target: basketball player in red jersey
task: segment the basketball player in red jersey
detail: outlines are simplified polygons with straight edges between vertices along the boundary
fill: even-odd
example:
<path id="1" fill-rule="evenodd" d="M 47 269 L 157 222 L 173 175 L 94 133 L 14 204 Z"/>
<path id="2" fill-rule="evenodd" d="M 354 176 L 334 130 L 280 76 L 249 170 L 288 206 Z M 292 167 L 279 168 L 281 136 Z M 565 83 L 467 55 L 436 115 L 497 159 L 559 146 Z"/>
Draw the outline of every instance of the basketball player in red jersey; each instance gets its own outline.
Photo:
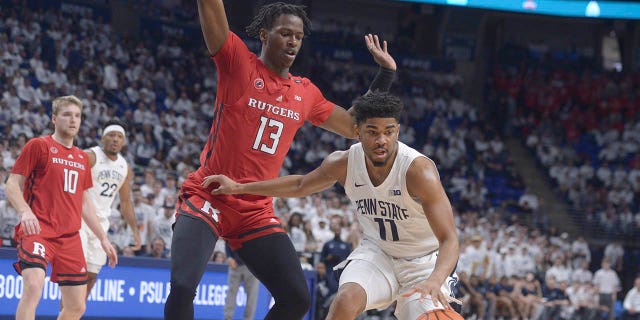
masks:
<path id="1" fill-rule="evenodd" d="M 16 319 L 35 319 L 35 311 L 40 299 L 44 283 L 47 264 L 51 264 L 51 282 L 57 282 L 60 288 L 63 304 L 58 319 L 80 319 L 85 310 L 85 301 L 87 277 L 86 265 L 79 233 L 82 217 L 101 242 L 102 247 L 108 255 L 110 267 L 114 267 L 117 262 L 116 252 L 110 243 L 100 224 L 88 192 L 92 185 L 91 170 L 86 153 L 72 144 L 81 123 L 82 103 L 76 96 L 64 96 L 55 99 L 52 104 L 52 121 L 55 127 L 53 135 L 29 140 L 22 150 L 6 183 L 7 198 L 20 216 L 20 224 L 16 226 L 16 237 L 19 261 L 14 264 L 16 271 L 22 275 L 24 284 L 21 298 L 16 311 Z"/>
<path id="2" fill-rule="evenodd" d="M 354 124 L 350 113 L 325 99 L 317 87 L 308 79 L 291 75 L 289 69 L 301 47 L 304 36 L 308 33 L 310 22 L 302 6 L 280 3 L 275 3 L 263 6 L 246 30 L 249 35 L 259 38 L 262 44 L 261 53 L 257 56 L 249 51 L 241 39 L 229 30 L 222 0 L 198 0 L 198 7 L 202 30 L 207 47 L 218 69 L 219 82 L 210 135 L 200 157 L 201 167 L 189 176 L 182 186 L 171 248 L 171 291 L 165 305 L 165 319 L 193 319 L 193 300 L 199 283 L 218 237 L 224 238 L 243 260 L 254 275 L 261 281 L 274 297 L 275 302 L 265 319 L 301 319 L 310 307 L 310 294 L 295 250 L 274 213 L 271 197 L 244 195 L 213 195 L 209 193 L 215 186 L 204 188 L 200 185 L 207 175 L 224 174 L 240 182 L 258 181 L 277 177 L 281 166 L 296 132 L 306 121 L 346 137 L 354 138 Z M 377 36 L 368 35 L 364 38 L 368 48 L 381 69 L 369 90 L 389 90 L 396 67 L 395 61 L 388 53 L 384 41 L 381 47 Z"/>

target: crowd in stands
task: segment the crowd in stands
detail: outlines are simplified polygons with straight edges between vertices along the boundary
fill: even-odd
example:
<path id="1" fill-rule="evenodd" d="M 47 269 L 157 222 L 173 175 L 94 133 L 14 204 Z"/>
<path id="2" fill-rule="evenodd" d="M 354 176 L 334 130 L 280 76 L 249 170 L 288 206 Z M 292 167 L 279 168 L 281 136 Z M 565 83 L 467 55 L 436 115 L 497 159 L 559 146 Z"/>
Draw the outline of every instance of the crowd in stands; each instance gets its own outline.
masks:
<path id="1" fill-rule="evenodd" d="M 72 93 L 82 98 L 84 122 L 76 144 L 83 149 L 99 144 L 101 125 L 115 116 L 128 123 L 128 144 L 123 152 L 136 174 L 132 190 L 135 212 L 144 247 L 138 252 L 131 252 L 132 235 L 114 206 L 109 237 L 123 255 L 168 258 L 177 191 L 188 174 L 198 166 L 199 153 L 207 138 L 217 83 L 215 69 L 204 47 L 187 47 L 170 38 L 131 40 L 116 34 L 108 23 L 84 14 L 61 12 L 55 9 L 26 10 L 18 3 L 0 9 L 0 232 L 4 246 L 13 246 L 13 227 L 19 220 L 4 195 L 4 181 L 23 145 L 30 138 L 51 133 L 50 102 L 53 97 Z M 622 284 L 614 281 L 623 268 L 623 250 L 618 241 L 608 245 L 601 263 L 592 261 L 592 253 L 583 236 L 572 239 L 546 224 L 537 196 L 525 187 L 504 144 L 503 130 L 485 120 L 475 107 L 465 101 L 460 90 L 463 79 L 450 73 L 423 73 L 401 70 L 393 90 L 404 98 L 405 110 L 400 139 L 436 161 L 444 185 L 453 204 L 461 242 L 458 294 L 464 302 L 463 315 L 477 319 L 599 319 L 602 314 L 610 313 Z M 515 105 L 518 111 L 514 126 L 528 135 L 526 140 L 572 203 L 611 231 L 637 233 L 640 177 L 638 102 L 634 97 L 616 98 L 615 92 L 627 90 L 625 85 L 637 88 L 638 77 L 614 81 L 607 75 L 497 69 L 495 75 L 496 91 L 508 93 L 505 102 Z M 303 268 L 318 271 L 317 316 L 321 319 L 338 287 L 331 270 L 360 242 L 360 233 L 348 200 L 339 186 L 332 190 L 305 198 L 273 199 L 275 209 L 300 256 Z M 338 62 L 319 54 L 313 56 L 309 76 L 329 99 L 348 107 L 352 99 L 364 92 L 375 71 L 368 61 Z M 308 172 L 333 150 L 345 149 L 353 142 L 307 124 L 300 129 L 283 166 L 282 174 Z M 362 31 L 351 28 L 338 28 L 335 22 L 326 20 L 315 36 L 327 43 L 339 29 L 347 29 L 346 39 Z M 218 247 L 211 261 L 225 263 L 226 259 L 223 247 Z M 584 125 L 550 119 L 568 119 L 582 117 Z M 602 266 L 594 275 L 589 268 L 594 265 Z M 582 88 L 592 94 L 581 98 Z M 163 17 L 176 20 L 175 13 Z"/>
<path id="2" fill-rule="evenodd" d="M 522 134 L 525 145 L 530 148 L 540 164 L 546 169 L 550 178 L 571 205 L 577 219 L 589 226 L 589 230 L 608 239 L 621 236 L 637 242 L 640 229 L 640 148 L 640 98 L 637 94 L 637 89 L 640 84 L 640 74 L 599 72 L 589 68 L 573 68 L 563 65 L 530 63 L 517 65 L 496 65 L 492 77 L 492 84 L 499 98 L 497 104 L 502 104 L 513 111 L 512 128 Z"/>

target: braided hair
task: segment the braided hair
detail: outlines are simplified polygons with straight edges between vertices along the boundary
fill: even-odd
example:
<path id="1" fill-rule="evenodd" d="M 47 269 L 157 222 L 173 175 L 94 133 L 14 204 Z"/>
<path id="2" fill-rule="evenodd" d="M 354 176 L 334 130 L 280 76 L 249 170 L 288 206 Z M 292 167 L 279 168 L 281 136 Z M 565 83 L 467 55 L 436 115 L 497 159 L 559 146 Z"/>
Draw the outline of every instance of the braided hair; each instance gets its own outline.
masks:
<path id="1" fill-rule="evenodd" d="M 306 6 L 300 5 L 289 4 L 281 2 L 277 2 L 265 5 L 259 8 L 258 12 L 249 26 L 247 26 L 245 30 L 248 35 L 255 38 L 259 38 L 260 34 L 260 30 L 264 28 L 268 30 L 272 28 L 275 20 L 282 15 L 288 14 L 296 16 L 302 19 L 304 28 L 305 35 L 309 35 L 310 33 L 311 22 L 305 11 Z"/>

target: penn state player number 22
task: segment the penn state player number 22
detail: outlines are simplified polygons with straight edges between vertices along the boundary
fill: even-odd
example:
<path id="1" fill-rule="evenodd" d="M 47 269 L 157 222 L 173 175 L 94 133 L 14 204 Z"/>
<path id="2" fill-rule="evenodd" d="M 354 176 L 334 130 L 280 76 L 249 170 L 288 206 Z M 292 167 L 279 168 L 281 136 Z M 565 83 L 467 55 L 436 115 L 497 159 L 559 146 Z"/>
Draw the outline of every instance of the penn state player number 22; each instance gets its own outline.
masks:
<path id="1" fill-rule="evenodd" d="M 260 119 L 261 123 L 252 147 L 252 148 L 269 154 L 275 154 L 279 141 L 281 135 L 283 130 L 284 124 L 280 121 L 263 116 L 262 115 Z M 263 135 L 265 134 L 265 129 L 268 125 L 269 128 L 276 128 L 276 131 L 269 132 L 269 137 L 272 141 L 270 146 L 265 143 L 261 143 Z"/>
<path id="2" fill-rule="evenodd" d="M 105 182 L 101 184 L 102 189 L 103 188 L 101 193 L 99 194 L 102 196 L 112 198 L 117 188 L 117 186 L 114 182 L 114 184 L 110 184 L 106 182 Z"/>
<path id="3" fill-rule="evenodd" d="M 381 239 L 386 241 L 387 240 L 387 236 L 386 227 L 385 221 L 389 223 L 390 228 L 391 232 L 392 241 L 399 241 L 398 230 L 394 220 L 390 219 L 376 218 L 372 219 L 379 224 L 378 225 L 380 230 L 380 235 Z"/>

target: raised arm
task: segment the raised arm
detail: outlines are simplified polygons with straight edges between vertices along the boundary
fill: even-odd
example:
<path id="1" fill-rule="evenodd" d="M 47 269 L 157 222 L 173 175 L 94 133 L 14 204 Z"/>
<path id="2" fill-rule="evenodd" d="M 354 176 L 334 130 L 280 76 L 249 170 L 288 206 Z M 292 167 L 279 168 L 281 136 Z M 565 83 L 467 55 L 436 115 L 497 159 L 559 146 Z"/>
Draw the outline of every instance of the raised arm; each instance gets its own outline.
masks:
<path id="1" fill-rule="evenodd" d="M 442 293 L 440 288 L 455 268 L 459 255 L 458 237 L 454 222 L 451 204 L 442 186 L 435 164 L 430 159 L 419 157 L 413 161 L 407 172 L 407 187 L 410 195 L 419 199 L 432 230 L 439 242 L 439 251 L 434 269 L 430 276 L 425 280 L 417 284 L 414 288 L 402 296 L 410 295 L 420 291 L 423 297 L 430 295 L 435 300 L 440 302 L 443 306 L 448 307 L 448 299 Z"/>
<path id="2" fill-rule="evenodd" d="M 219 186 L 211 191 L 212 194 L 247 194 L 282 197 L 301 197 L 325 190 L 332 186 L 338 181 L 343 183 L 346 176 L 346 167 L 348 156 L 348 151 L 336 151 L 325 158 L 320 166 L 305 175 L 290 175 L 264 181 L 245 183 L 238 183 L 229 178 L 224 175 L 212 175 L 207 177 L 203 180 L 202 185 L 205 189 L 214 183 L 219 184 Z"/>
<path id="3" fill-rule="evenodd" d="M 375 90 L 379 90 L 388 91 L 393 81 L 397 67 L 395 60 L 388 52 L 386 40 L 381 45 L 378 35 L 367 34 L 365 37 L 365 44 L 367 48 L 380 68 L 376 76 L 373 80 L 369 88 L 368 92 Z M 327 119 L 320 127 L 348 138 L 356 139 L 352 108 L 346 110 L 339 105 L 335 105 L 334 110 Z"/>
<path id="4" fill-rule="evenodd" d="M 200 23 L 206 45 L 210 54 L 215 55 L 220 49 L 224 43 L 229 33 L 229 27 L 224 7 L 222 0 L 198 0 L 198 8 Z"/>

